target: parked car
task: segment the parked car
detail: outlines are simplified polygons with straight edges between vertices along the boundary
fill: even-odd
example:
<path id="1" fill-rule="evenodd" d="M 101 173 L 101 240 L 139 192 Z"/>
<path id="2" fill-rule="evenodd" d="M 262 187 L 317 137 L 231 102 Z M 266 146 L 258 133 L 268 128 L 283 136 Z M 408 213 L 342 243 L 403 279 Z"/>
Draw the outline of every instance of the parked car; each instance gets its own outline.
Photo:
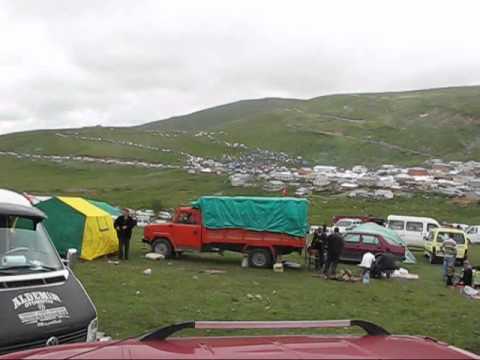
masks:
<path id="1" fill-rule="evenodd" d="M 406 242 L 407 246 L 418 247 L 424 248 L 424 238 L 432 229 L 440 227 L 440 224 L 434 219 L 426 217 L 421 217 L 397 215 L 389 215 L 387 219 L 387 227 L 395 231 L 400 237 L 400 238 Z"/>
<path id="2" fill-rule="evenodd" d="M 354 218 L 343 218 L 334 223 L 333 228 L 338 228 L 340 233 L 344 233 L 349 230 L 353 229 L 356 225 L 362 224 L 364 222 L 360 219 Z"/>
<path id="3" fill-rule="evenodd" d="M 0 354 L 57 344 L 91 341 L 96 341 L 97 323 L 96 309 L 83 287 L 69 267 L 76 250 L 71 248 L 67 253 L 67 258 L 62 261 L 54 247 L 42 222 L 46 217 L 44 213 L 31 205 L 22 195 L 0 189 Z"/>
<path id="4" fill-rule="evenodd" d="M 118 341 L 99 342 L 94 344 L 65 345 L 10 354 L 1 359 L 110 359 L 114 358 L 143 359 L 285 359 L 330 359 L 334 358 L 353 359 L 480 359 L 480 357 L 474 354 L 428 337 L 420 336 L 393 335 L 378 325 L 363 320 L 334 320 L 332 321 L 283 321 L 273 322 L 251 321 L 205 321 L 190 321 L 172 325 L 155 330 L 141 337 Z M 277 332 L 282 329 L 306 329 L 345 328 L 357 326 L 365 331 L 367 335 L 288 335 L 189 337 L 169 337 L 184 329 L 231 330 L 240 329 L 271 329 Z"/>
<path id="5" fill-rule="evenodd" d="M 158 214 L 158 218 L 164 220 L 171 220 L 172 218 L 172 216 L 170 212 L 166 211 L 160 211 Z"/>
<path id="6" fill-rule="evenodd" d="M 368 252 L 375 254 L 388 252 L 392 254 L 400 260 L 405 258 L 406 247 L 388 242 L 380 233 L 358 232 L 354 229 L 344 235 L 344 248 L 342 253 L 341 260 L 348 261 L 360 262 L 364 254 Z"/>
<path id="7" fill-rule="evenodd" d="M 461 230 L 452 228 L 435 228 L 429 233 L 425 239 L 425 245 L 424 249 L 425 255 L 429 259 L 432 264 L 439 262 L 443 258 L 444 254 L 441 250 L 441 246 L 443 241 L 449 238 L 451 238 L 455 240 L 457 244 L 457 253 L 456 260 L 462 262 L 467 259 L 468 253 L 468 241 L 466 241 L 467 238 L 465 232 Z"/>
<path id="8" fill-rule="evenodd" d="M 303 199 L 280 197 L 282 198 L 240 197 L 212 197 L 202 197 L 196 207 L 181 207 L 177 209 L 172 222 L 161 224 L 151 224 L 144 228 L 144 242 L 150 245 L 153 251 L 168 257 L 187 251 L 212 252 L 232 251 L 248 254 L 248 260 L 251 267 L 271 267 L 278 255 L 283 255 L 295 252 L 301 253 L 305 245 L 305 237 L 308 232 L 307 216 L 308 202 Z"/>
<path id="9" fill-rule="evenodd" d="M 479 244 L 480 242 L 480 225 L 475 225 L 467 228 L 465 232 L 466 232 L 467 237 L 471 244 Z"/>

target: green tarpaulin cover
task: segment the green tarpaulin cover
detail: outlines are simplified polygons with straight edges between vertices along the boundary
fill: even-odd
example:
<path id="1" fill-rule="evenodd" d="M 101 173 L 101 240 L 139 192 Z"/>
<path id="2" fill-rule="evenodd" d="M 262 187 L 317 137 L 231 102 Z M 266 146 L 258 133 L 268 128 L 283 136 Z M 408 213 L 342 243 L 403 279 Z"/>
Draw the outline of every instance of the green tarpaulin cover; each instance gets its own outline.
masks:
<path id="1" fill-rule="evenodd" d="M 308 231 L 308 201 L 304 199 L 291 198 L 287 197 L 227 197 L 207 196 L 199 199 L 191 204 L 196 208 L 200 208 L 203 220 L 203 225 L 207 228 L 213 229 L 232 228 L 238 228 L 257 231 L 264 231 L 280 233 L 285 233 L 293 236 L 304 237 Z"/>
<path id="2" fill-rule="evenodd" d="M 398 234 L 394 231 L 390 229 L 386 228 L 375 223 L 365 223 L 357 226 L 351 231 L 374 234 L 382 236 L 386 241 L 392 244 L 404 246 L 405 248 L 407 247 L 406 242 L 400 238 Z M 405 259 L 406 258 L 404 262 L 409 263 L 415 263 L 416 261 L 415 256 L 406 248 Z"/>

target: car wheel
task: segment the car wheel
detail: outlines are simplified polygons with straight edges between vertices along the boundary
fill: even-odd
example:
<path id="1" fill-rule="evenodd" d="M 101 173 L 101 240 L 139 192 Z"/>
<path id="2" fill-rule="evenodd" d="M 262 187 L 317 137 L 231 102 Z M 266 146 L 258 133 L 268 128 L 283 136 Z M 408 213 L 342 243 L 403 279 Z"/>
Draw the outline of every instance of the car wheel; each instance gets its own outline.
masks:
<path id="1" fill-rule="evenodd" d="M 171 257 L 173 252 L 172 247 L 169 241 L 165 239 L 158 239 L 157 241 L 156 239 L 152 245 L 152 251 L 159 254 L 163 255 L 166 258 Z"/>
<path id="2" fill-rule="evenodd" d="M 253 249 L 249 251 L 248 256 L 249 265 L 252 267 L 259 268 L 267 268 L 272 266 L 273 258 L 271 253 L 269 249 L 256 248 L 258 249 Z"/>

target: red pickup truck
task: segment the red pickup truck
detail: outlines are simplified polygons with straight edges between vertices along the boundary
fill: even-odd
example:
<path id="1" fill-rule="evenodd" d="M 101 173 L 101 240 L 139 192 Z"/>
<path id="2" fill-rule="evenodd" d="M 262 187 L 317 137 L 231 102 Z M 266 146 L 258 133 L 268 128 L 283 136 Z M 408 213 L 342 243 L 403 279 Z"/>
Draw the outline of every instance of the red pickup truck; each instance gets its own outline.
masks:
<path id="1" fill-rule="evenodd" d="M 171 223 L 147 225 L 144 229 L 144 237 L 143 242 L 151 245 L 153 251 L 169 257 L 191 250 L 202 252 L 216 252 L 231 251 L 248 254 L 249 266 L 261 268 L 271 267 L 278 256 L 296 252 L 300 254 L 305 245 L 305 237 L 308 226 L 306 222 L 306 215 L 291 210 L 293 205 L 294 209 L 305 207 L 302 203 L 298 204 L 296 199 L 289 200 L 273 198 L 254 198 L 238 197 L 234 198 L 220 197 L 201 198 L 207 205 L 203 207 L 209 219 L 204 219 L 201 206 L 195 207 L 181 207 L 177 209 L 173 219 Z M 286 223 L 301 224 L 305 223 L 305 227 L 301 226 L 296 232 L 276 231 L 276 227 L 282 226 Z M 251 229 L 257 226 L 263 226 L 268 230 L 260 231 Z M 232 216 L 228 220 L 224 219 L 230 211 Z M 293 218 L 303 218 L 299 222 L 291 221 Z M 272 215 L 272 209 L 278 213 Z M 285 221 L 277 221 L 283 217 Z M 213 202 L 214 206 L 209 207 Z M 278 200 L 279 204 L 274 203 Z"/>

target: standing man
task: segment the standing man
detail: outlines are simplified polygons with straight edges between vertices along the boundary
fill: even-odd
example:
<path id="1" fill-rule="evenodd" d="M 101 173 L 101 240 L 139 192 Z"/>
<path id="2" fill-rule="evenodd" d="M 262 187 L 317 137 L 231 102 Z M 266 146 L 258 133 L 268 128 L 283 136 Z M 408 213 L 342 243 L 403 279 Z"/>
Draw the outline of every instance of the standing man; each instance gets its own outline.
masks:
<path id="1" fill-rule="evenodd" d="M 121 215 L 115 220 L 114 225 L 115 229 L 116 229 L 119 241 L 119 259 L 124 260 L 128 260 L 129 252 L 129 246 L 133 228 L 137 225 L 137 221 L 131 217 L 128 209 L 124 208 Z"/>
<path id="2" fill-rule="evenodd" d="M 327 239 L 327 228 L 325 224 L 320 229 L 320 227 L 315 230 L 312 243 L 311 245 L 312 249 L 316 249 L 318 253 L 315 259 L 315 268 L 317 271 L 321 271 L 323 267 L 324 263 L 325 254 L 325 246 Z"/>
<path id="3" fill-rule="evenodd" d="M 327 276 L 336 274 L 336 268 L 343 250 L 344 244 L 344 240 L 339 231 L 339 227 L 335 227 L 334 232 L 327 237 L 327 261 L 325 266 L 324 273 Z"/>
<path id="4" fill-rule="evenodd" d="M 446 240 L 444 240 L 441 247 L 441 251 L 442 251 L 444 255 L 443 268 L 443 279 L 448 282 L 450 280 L 448 275 L 449 271 L 449 268 L 454 268 L 457 252 L 456 245 L 456 241 L 449 236 Z"/>

